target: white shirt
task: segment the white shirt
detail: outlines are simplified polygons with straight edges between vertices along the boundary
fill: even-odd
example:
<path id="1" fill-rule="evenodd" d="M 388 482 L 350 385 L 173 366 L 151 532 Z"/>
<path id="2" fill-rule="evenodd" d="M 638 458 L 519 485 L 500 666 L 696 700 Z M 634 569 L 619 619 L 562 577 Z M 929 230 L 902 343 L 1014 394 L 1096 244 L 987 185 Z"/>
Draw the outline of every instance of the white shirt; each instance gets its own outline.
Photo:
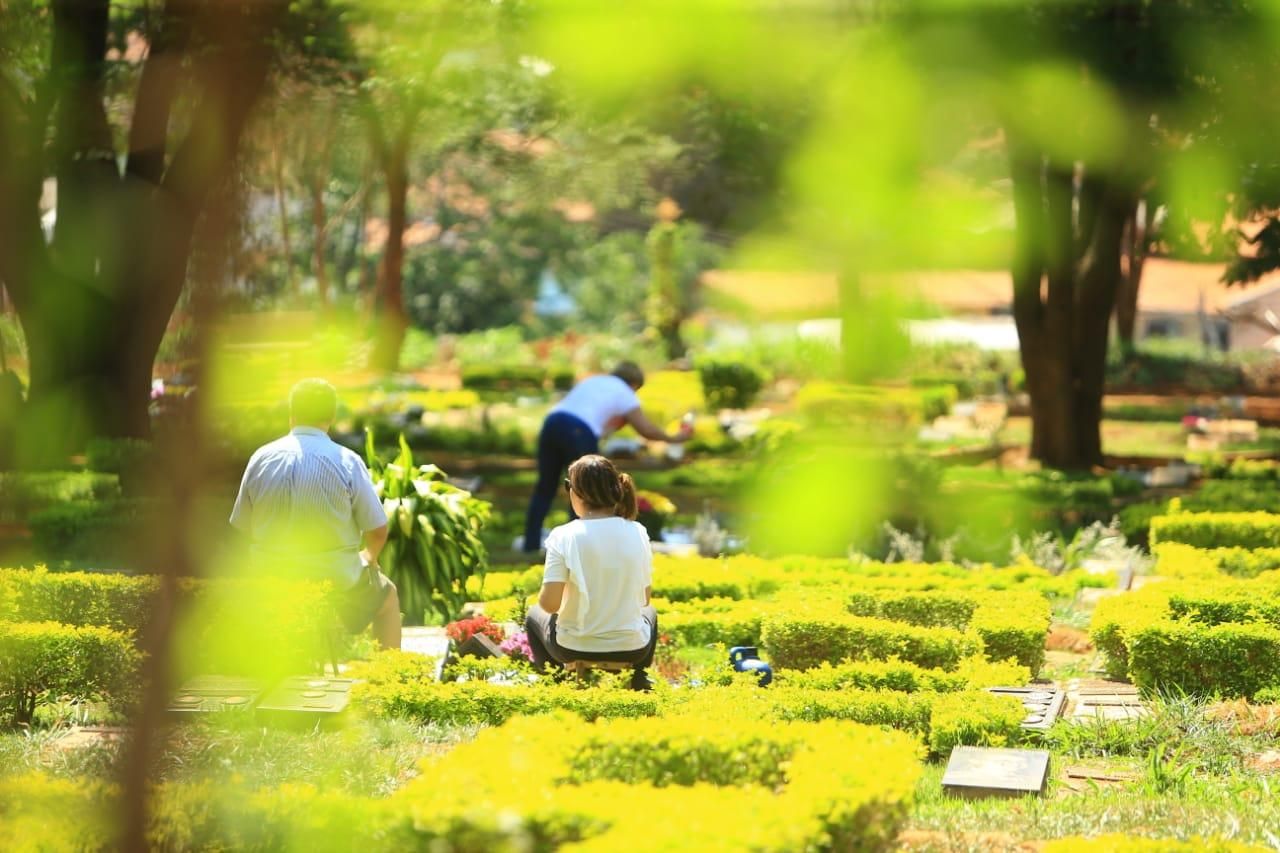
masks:
<path id="1" fill-rule="evenodd" d="M 289 434 L 258 449 L 248 462 L 229 523 L 251 535 L 254 564 L 275 571 L 304 573 L 347 589 L 359 579 L 361 568 L 361 533 L 383 526 L 388 520 L 382 504 L 375 492 L 366 465 L 356 453 L 332 441 L 324 431 L 309 427 L 295 427 Z"/>
<path id="2" fill-rule="evenodd" d="M 587 424 L 598 438 L 604 434 L 610 420 L 640 408 L 641 404 L 635 392 L 624 380 L 612 375 L 597 375 L 586 379 L 579 383 L 555 406 L 551 409 L 551 413 L 562 412 L 575 416 Z"/>
<path id="3" fill-rule="evenodd" d="M 547 538 L 544 582 L 565 582 L 564 594 L 557 618 L 557 643 L 574 651 L 593 652 L 631 651 L 644 648 L 650 640 L 650 627 L 640 611 L 645 605 L 645 589 L 652 584 L 652 556 L 647 532 L 641 524 L 619 517 L 596 519 L 579 519 L 553 529 Z"/>

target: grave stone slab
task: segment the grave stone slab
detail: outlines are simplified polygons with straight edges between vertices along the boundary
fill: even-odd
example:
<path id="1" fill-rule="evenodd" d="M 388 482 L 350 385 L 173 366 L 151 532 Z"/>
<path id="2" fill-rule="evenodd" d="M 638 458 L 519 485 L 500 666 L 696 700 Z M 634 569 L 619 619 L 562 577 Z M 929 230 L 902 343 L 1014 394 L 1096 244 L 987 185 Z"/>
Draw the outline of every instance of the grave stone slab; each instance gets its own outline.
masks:
<path id="1" fill-rule="evenodd" d="M 170 714 L 187 715 L 225 711 L 242 711 L 252 708 L 263 692 L 263 685 L 256 680 L 229 676 L 205 675 L 193 678 L 183 684 L 171 698 L 167 710 Z"/>
<path id="2" fill-rule="evenodd" d="M 942 787 L 946 793 L 969 798 L 994 797 L 1009 797 L 1043 793 L 1048 775 L 1049 753 L 1044 750 L 1035 750 L 958 746 L 953 749 L 942 780 Z"/>
<path id="3" fill-rule="evenodd" d="M 286 723 L 294 722 L 306 725 L 335 719 L 345 712 L 349 703 L 352 679 L 339 678 L 298 676 L 286 678 L 262 698 L 257 707 L 257 715 L 264 720 Z"/>
<path id="4" fill-rule="evenodd" d="M 465 641 L 456 645 L 456 651 L 460 657 L 503 657 L 504 654 L 495 642 L 485 635 L 477 632 Z"/>
<path id="5" fill-rule="evenodd" d="M 1026 687 L 1000 687 L 988 688 L 988 692 L 1000 695 L 1012 696 L 1022 702 L 1026 714 L 1020 727 L 1025 730 L 1044 731 L 1051 727 L 1060 715 L 1066 700 L 1066 692 L 1053 685 L 1033 685 Z"/>

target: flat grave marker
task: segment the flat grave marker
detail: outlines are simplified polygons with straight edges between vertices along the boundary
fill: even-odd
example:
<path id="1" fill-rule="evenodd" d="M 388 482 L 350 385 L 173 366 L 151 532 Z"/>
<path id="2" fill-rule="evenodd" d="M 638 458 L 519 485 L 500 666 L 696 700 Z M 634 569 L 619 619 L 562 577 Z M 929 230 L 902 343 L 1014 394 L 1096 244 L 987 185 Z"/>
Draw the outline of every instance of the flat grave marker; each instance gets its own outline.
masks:
<path id="1" fill-rule="evenodd" d="M 952 750 L 942 781 L 943 791 L 959 796 L 972 798 L 987 797 L 1007 797 L 1043 793 L 1048 774 L 1049 753 L 1044 750 L 1035 750 L 958 746 Z"/>

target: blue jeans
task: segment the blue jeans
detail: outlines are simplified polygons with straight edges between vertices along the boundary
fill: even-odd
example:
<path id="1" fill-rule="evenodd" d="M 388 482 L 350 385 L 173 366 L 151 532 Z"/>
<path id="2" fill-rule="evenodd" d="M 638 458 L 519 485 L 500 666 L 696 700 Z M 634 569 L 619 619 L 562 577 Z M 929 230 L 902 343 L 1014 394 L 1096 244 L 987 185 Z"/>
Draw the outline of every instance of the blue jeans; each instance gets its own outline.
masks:
<path id="1" fill-rule="evenodd" d="M 545 420 L 539 435 L 537 452 L 538 478 L 526 515 L 524 550 L 529 553 L 540 549 L 542 526 L 569 465 L 583 456 L 598 453 L 598 439 L 587 424 L 575 416 L 562 412 L 553 412 Z"/>

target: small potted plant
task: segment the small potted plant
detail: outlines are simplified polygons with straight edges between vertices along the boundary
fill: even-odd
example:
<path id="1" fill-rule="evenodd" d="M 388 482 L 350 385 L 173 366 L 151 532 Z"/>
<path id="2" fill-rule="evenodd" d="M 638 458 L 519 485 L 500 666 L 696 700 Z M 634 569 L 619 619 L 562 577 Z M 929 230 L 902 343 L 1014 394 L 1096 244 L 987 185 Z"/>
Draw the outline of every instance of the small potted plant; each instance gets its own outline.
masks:
<path id="1" fill-rule="evenodd" d="M 656 492 L 641 490 L 637 492 L 637 519 L 647 530 L 652 541 L 661 541 L 663 528 L 676 511 L 676 507 L 670 499 Z"/>

